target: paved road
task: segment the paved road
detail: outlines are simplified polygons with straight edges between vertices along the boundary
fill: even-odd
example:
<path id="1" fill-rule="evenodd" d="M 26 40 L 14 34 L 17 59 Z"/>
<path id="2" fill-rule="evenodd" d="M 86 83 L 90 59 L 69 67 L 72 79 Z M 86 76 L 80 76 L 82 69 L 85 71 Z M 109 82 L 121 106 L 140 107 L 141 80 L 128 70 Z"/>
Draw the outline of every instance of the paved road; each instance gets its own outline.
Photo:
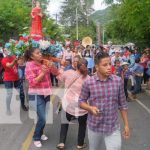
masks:
<path id="1" fill-rule="evenodd" d="M 1 84 L 0 89 L 0 108 L 1 112 L 0 119 L 0 150 L 9 150 L 7 149 L 16 150 L 38 150 L 34 146 L 31 140 L 32 140 L 33 129 L 34 121 L 32 118 L 32 110 L 28 113 L 21 111 L 19 105 L 20 107 L 19 101 L 16 101 L 16 95 L 14 95 L 12 103 L 12 108 L 13 114 L 9 117 L 5 115 L 5 92 L 3 91 L 3 87 Z M 150 93 L 145 92 L 139 95 L 138 96 L 138 101 L 129 102 L 129 120 L 132 133 L 131 139 L 126 141 L 124 140 L 123 139 L 122 150 L 150 150 Z M 43 143 L 43 148 L 42 146 L 41 150 L 56 150 L 56 145 L 58 142 L 60 126 L 61 115 L 60 114 L 58 115 L 54 113 L 53 122 L 52 124 L 48 124 L 46 127 L 45 131 L 49 137 L 48 141 Z M 75 123 L 71 125 L 70 126 L 66 143 L 66 150 L 76 150 L 77 138 L 77 133 L 78 125 Z M 58 96 L 54 96 L 51 101 L 54 101 L 54 112 L 55 112 L 57 101 L 61 96 L 62 98 L 62 93 L 61 89 L 55 89 L 55 94 L 57 93 L 61 94 Z M 100 149 L 101 150 L 105 150 L 104 143 Z M 86 142 L 88 143 L 87 136 L 86 138 Z M 88 150 L 88 147 L 87 149 L 84 150 Z M 22 119 L 17 119 L 20 118 Z"/>

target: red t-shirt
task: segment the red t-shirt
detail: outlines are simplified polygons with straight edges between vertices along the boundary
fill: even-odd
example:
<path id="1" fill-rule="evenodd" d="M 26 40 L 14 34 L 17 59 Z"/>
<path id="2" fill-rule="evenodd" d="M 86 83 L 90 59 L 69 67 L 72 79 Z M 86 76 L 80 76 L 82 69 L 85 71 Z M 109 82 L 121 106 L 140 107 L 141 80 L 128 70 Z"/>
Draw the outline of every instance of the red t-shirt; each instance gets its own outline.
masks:
<path id="1" fill-rule="evenodd" d="M 15 81 L 19 80 L 18 73 L 18 65 L 16 64 L 11 68 L 6 67 L 7 62 L 8 63 L 11 63 L 15 58 L 15 56 L 8 56 L 10 57 L 6 57 L 2 59 L 2 63 L 4 70 L 4 81 Z"/>
<path id="2" fill-rule="evenodd" d="M 127 58 L 129 55 L 129 51 L 125 51 L 124 54 L 125 57 Z"/>
<path id="3" fill-rule="evenodd" d="M 115 70 L 116 70 L 114 66 L 112 66 L 111 69 L 111 73 L 114 74 L 115 74 Z"/>

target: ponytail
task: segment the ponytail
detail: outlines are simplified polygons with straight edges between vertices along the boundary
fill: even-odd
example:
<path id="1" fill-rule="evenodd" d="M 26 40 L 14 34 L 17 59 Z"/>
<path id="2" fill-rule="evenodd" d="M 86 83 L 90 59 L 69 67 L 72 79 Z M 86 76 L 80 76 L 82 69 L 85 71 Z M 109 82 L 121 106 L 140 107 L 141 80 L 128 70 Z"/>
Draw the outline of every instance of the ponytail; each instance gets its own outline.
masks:
<path id="1" fill-rule="evenodd" d="M 86 77 L 88 73 L 88 69 L 87 68 L 88 63 L 86 59 L 83 58 L 81 59 L 77 62 L 77 70 L 84 76 L 82 77 Z"/>

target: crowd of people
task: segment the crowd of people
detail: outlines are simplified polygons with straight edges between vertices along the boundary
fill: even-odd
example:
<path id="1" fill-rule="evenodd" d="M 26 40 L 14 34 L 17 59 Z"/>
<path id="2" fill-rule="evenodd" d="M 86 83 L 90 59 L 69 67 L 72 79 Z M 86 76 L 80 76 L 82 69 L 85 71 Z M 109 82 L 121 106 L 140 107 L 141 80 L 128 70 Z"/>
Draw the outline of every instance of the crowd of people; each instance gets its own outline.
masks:
<path id="1" fill-rule="evenodd" d="M 77 149 L 82 149 L 88 146 L 85 143 L 86 127 L 88 128 L 89 150 L 98 150 L 102 139 L 104 139 L 107 150 L 121 150 L 121 136 L 118 112 L 119 108 L 124 124 L 124 130 L 123 135 L 125 139 L 130 137 L 127 109 L 128 109 L 127 103 L 132 100 L 136 99 L 136 95 L 142 91 L 142 83 L 149 88 L 150 86 L 149 80 L 150 76 L 150 49 L 148 48 L 141 52 L 139 52 L 137 48 L 121 47 L 114 47 L 111 45 L 104 48 L 100 46 L 98 47 L 88 45 L 84 48 L 81 46 L 74 48 L 69 45 L 65 45 L 57 55 L 58 61 L 52 62 L 51 60 L 43 61 L 43 56 L 39 48 L 31 48 L 25 51 L 24 56 L 18 57 L 9 55 L 9 51 L 5 48 L 1 50 L 0 57 L 0 74 L 6 89 L 7 94 L 6 97 L 6 115 L 12 115 L 11 108 L 11 101 L 14 87 L 19 91 L 21 106 L 24 111 L 28 111 L 28 106 L 25 105 L 25 96 L 24 92 L 28 91 L 28 102 L 34 102 L 33 104 L 38 117 L 33 137 L 34 145 L 37 147 L 42 147 L 42 140 L 48 140 L 48 137 L 44 133 L 44 128 L 46 124 L 46 109 L 51 99 L 52 91 L 52 86 L 60 86 L 59 82 L 64 83 L 65 90 L 64 95 L 61 101 L 62 103 L 62 109 L 61 113 L 63 113 L 67 121 L 62 121 L 61 126 L 59 143 L 57 146 L 58 149 L 64 149 L 69 125 L 69 122 L 76 118 L 79 124 L 77 145 Z M 28 82 L 28 89 L 25 89 L 24 83 Z"/>

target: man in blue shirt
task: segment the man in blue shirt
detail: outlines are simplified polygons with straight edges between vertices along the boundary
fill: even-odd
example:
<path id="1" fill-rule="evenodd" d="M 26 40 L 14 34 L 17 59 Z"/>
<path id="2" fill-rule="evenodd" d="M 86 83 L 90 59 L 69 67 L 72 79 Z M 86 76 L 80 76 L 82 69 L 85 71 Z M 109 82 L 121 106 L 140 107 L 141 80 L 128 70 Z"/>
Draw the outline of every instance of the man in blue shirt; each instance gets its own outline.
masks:
<path id="1" fill-rule="evenodd" d="M 132 68 L 134 66 L 135 62 L 135 60 L 134 51 L 130 50 L 129 53 L 129 68 Z"/>
<path id="2" fill-rule="evenodd" d="M 144 71 L 144 67 L 141 65 L 140 64 L 140 59 L 139 58 L 135 60 L 135 64 L 132 68 L 132 72 L 134 76 L 135 82 L 134 90 L 132 92 L 132 98 L 135 99 L 136 99 L 136 93 L 137 95 L 140 91 L 141 93 L 141 84 Z"/>

